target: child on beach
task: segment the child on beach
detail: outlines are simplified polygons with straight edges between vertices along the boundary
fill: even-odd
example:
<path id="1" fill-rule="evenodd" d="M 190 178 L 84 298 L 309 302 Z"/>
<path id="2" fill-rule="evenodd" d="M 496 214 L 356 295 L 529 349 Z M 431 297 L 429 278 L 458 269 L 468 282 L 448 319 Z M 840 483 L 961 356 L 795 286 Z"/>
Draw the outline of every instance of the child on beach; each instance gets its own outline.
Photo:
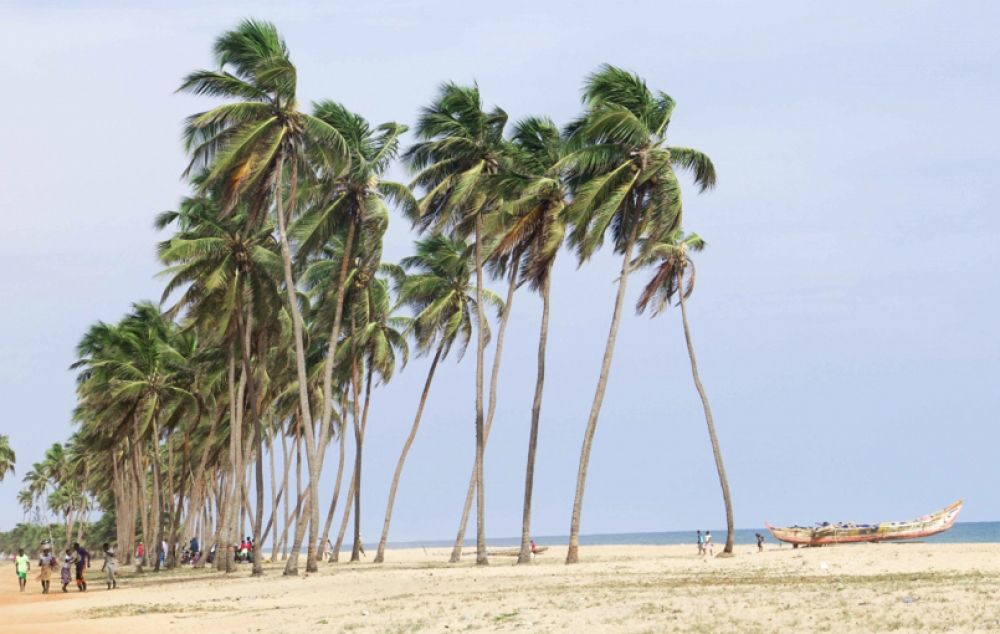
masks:
<path id="1" fill-rule="evenodd" d="M 704 538 L 703 553 L 709 556 L 713 556 L 714 550 L 711 533 L 710 531 L 706 531 Z"/>
<path id="2" fill-rule="evenodd" d="M 72 547 L 68 547 L 63 557 L 60 580 L 62 585 L 62 592 L 68 592 L 67 588 L 72 580 L 72 573 L 74 565 L 76 562 L 76 557 Z"/>
<path id="3" fill-rule="evenodd" d="M 702 534 L 701 530 L 697 530 L 697 541 L 698 555 L 701 556 L 704 554 L 704 538 Z"/>
<path id="4" fill-rule="evenodd" d="M 17 557 L 15 559 L 15 569 L 19 584 L 19 591 L 23 592 L 26 586 L 27 576 L 30 569 L 30 560 L 25 554 L 23 548 L 19 548 Z"/>
<path id="5" fill-rule="evenodd" d="M 107 586 L 109 590 L 117 587 L 115 576 L 116 560 L 114 551 L 106 541 L 102 547 L 104 558 L 104 562 L 101 570 L 107 573 Z"/>
<path id="6" fill-rule="evenodd" d="M 39 572 L 38 579 L 41 583 L 43 593 L 49 593 L 51 572 L 57 565 L 57 559 L 51 551 L 51 547 L 48 542 L 43 542 L 42 547 L 42 553 L 39 562 Z"/>

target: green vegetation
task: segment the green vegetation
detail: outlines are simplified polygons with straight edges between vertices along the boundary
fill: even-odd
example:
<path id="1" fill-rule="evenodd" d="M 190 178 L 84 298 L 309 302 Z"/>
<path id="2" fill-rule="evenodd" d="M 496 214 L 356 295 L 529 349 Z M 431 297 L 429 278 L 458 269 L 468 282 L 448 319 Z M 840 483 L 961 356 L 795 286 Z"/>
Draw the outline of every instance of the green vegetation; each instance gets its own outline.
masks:
<path id="1" fill-rule="evenodd" d="M 178 90 L 215 100 L 211 108 L 188 117 L 184 129 L 190 191 L 175 210 L 156 217 L 156 227 L 169 233 L 157 248 L 166 284 L 159 304 L 138 301 L 118 323 L 94 323 L 78 347 L 77 432 L 27 473 L 22 501 L 26 512 L 44 507 L 64 520 L 58 539 L 85 536 L 91 511 L 104 510 L 124 564 L 132 563 L 138 541 L 147 545 L 139 565 L 160 566 L 157 545 L 167 542 L 166 567 L 177 566 L 185 540 L 197 534 L 204 550 L 217 547 L 216 568 L 234 571 L 234 548 L 250 525 L 254 542 L 286 560 L 284 574 L 296 574 L 304 541 L 307 571 L 316 571 L 339 507 L 342 513 L 333 559 L 354 516 L 352 561 L 359 560 L 364 440 L 372 401 L 414 353 L 431 358 L 411 428 L 396 466 L 375 562 L 383 562 L 397 488 L 440 362 L 475 348 L 474 466 L 453 559 L 457 561 L 472 499 L 476 501 L 477 564 L 487 564 L 483 454 L 493 417 L 504 332 L 515 292 L 525 284 L 542 296 L 542 315 L 527 455 L 520 562 L 530 561 L 529 539 L 536 450 L 542 414 L 552 266 L 565 243 L 583 264 L 608 241 L 622 262 L 606 347 L 582 446 L 567 563 L 576 562 L 587 469 L 630 275 L 642 265 L 655 267 L 651 290 L 661 308 L 674 298 L 686 270 L 664 248 L 680 236 L 683 214 L 677 170 L 688 171 L 702 192 L 716 184 L 715 168 L 704 153 L 666 143 L 674 101 L 633 74 L 606 64 L 585 79 L 583 113 L 563 128 L 543 116 L 510 123 L 504 109 L 486 105 L 478 87 L 445 83 L 417 118 L 411 147 L 400 146 L 407 126 L 392 121 L 374 125 L 336 100 L 321 100 L 304 109 L 297 99 L 298 76 L 287 46 L 273 25 L 249 19 L 216 39 L 211 67 L 188 74 Z M 418 235 L 413 255 L 395 263 L 382 261 L 383 236 L 394 212 L 406 219 Z M 337 478 L 324 523 L 319 513 L 329 494 L 319 488 L 328 444 L 339 442 Z M 411 185 L 384 180 L 397 157 L 414 173 Z M 352 436 L 356 452 L 347 489 L 341 497 L 346 437 Z M 485 361 L 493 317 L 498 318 L 493 366 L 487 391 Z M 731 543 L 732 509 L 711 418 L 710 431 L 725 495 Z M 0 477 L 13 470 L 14 454 L 0 435 Z M 507 284 L 506 300 L 486 287 L 490 279 Z M 263 557 L 254 557 L 254 574 L 260 574 Z"/>

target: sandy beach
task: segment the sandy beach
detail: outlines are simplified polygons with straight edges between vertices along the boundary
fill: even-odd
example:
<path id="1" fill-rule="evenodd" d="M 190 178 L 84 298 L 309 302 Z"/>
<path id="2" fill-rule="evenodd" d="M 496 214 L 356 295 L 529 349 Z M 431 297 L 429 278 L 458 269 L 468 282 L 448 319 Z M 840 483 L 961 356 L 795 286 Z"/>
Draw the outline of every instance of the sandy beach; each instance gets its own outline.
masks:
<path id="1" fill-rule="evenodd" d="M 295 578 L 282 577 L 279 565 L 268 566 L 266 577 L 252 580 L 246 567 L 228 578 L 216 572 L 188 570 L 126 577 L 115 592 L 105 590 L 98 567 L 91 569 L 91 591 L 40 595 L 37 581 L 19 595 L 12 573 L 0 592 L 1 632 L 53 632 L 56 626 L 78 632 L 189 632 L 202 627 L 211 632 L 394 632 L 518 631 L 541 632 L 775 632 L 779 631 L 896 632 L 935 631 L 945 632 L 1000 631 L 1000 544 L 934 544 L 911 543 L 849 546 L 796 550 L 771 546 L 761 554 L 749 547 L 737 547 L 737 557 L 700 560 L 688 546 L 586 546 L 580 565 L 563 566 L 563 548 L 555 548 L 537 558 L 533 566 L 516 567 L 513 558 L 495 556 L 487 569 L 467 563 L 450 567 L 444 549 L 408 549 L 388 552 L 387 564 L 323 564 L 319 573 Z"/>

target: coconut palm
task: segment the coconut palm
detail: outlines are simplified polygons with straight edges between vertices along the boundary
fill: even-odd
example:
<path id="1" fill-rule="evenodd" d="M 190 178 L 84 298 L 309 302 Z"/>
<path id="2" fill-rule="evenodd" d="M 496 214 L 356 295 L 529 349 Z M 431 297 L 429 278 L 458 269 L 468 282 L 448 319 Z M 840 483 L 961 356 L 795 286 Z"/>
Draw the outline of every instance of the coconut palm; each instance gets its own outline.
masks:
<path id="1" fill-rule="evenodd" d="M 133 311 L 115 328 L 100 323 L 92 329 L 80 344 L 81 359 L 73 366 L 84 369 L 80 386 L 82 405 L 98 415 L 106 415 L 111 420 L 120 421 L 119 436 L 129 433 L 129 425 L 137 443 L 148 444 L 152 476 L 151 498 L 146 505 L 151 511 L 152 534 L 157 545 L 163 541 L 167 499 L 163 492 L 165 480 L 161 472 L 161 444 L 165 423 L 169 426 L 178 400 L 194 399 L 189 389 L 192 379 L 189 361 L 193 335 L 181 332 L 176 325 L 163 318 L 158 309 L 149 302 L 133 304 Z M 156 570 L 161 565 L 157 557 Z"/>
<path id="2" fill-rule="evenodd" d="M 0 480 L 1 482 L 6 474 L 15 474 L 15 469 L 16 455 L 9 442 L 9 437 L 6 435 L 0 435 Z"/>
<path id="3" fill-rule="evenodd" d="M 377 241 L 377 251 L 381 253 L 381 240 L 387 225 L 388 213 L 385 202 L 389 199 L 411 207 L 415 204 L 408 188 L 402 184 L 383 180 L 384 174 L 397 154 L 401 137 L 407 127 L 394 122 L 383 123 L 373 128 L 364 118 L 333 101 L 323 101 L 314 106 L 314 115 L 335 129 L 344 141 L 350 161 L 350 167 L 341 173 L 329 174 L 311 189 L 314 200 L 292 231 L 300 243 L 300 257 L 316 253 L 337 235 L 344 236 L 339 245 L 346 257 L 340 257 L 333 297 L 333 316 L 328 342 L 338 342 L 350 265 L 355 258 L 359 243 Z M 330 345 L 323 375 L 324 410 L 323 415 L 323 430 L 329 429 L 333 406 L 334 345 Z"/>
<path id="4" fill-rule="evenodd" d="M 300 173 L 314 170 L 321 174 L 339 173 L 348 160 L 346 144 L 338 131 L 322 119 L 299 111 L 296 98 L 297 74 L 284 41 L 273 24 L 247 20 L 218 38 L 214 48 L 218 70 L 200 70 L 189 74 L 178 90 L 237 100 L 188 118 L 185 136 L 192 160 L 189 170 L 208 168 L 202 188 L 221 186 L 223 210 L 228 212 L 241 200 L 248 206 L 248 223 L 255 225 L 262 223 L 262 213 L 272 201 L 278 231 L 288 309 L 292 318 L 300 407 L 306 441 L 311 485 L 318 486 L 324 444 L 319 442 L 329 425 L 330 390 L 325 390 L 320 440 L 315 437 L 309 394 L 302 310 L 297 302 L 292 253 L 287 229 L 297 198 Z M 307 553 L 307 571 L 316 571 L 316 538 L 319 520 L 317 495 L 310 496 L 311 535 Z M 332 349 L 326 364 L 334 363 Z M 330 337 L 335 347 L 338 336 Z M 285 205 L 286 186 L 289 200 Z"/>
<path id="5" fill-rule="evenodd" d="M 512 260 L 515 265 L 521 260 L 521 283 L 526 282 L 542 296 L 542 310 L 537 357 L 537 374 L 531 413 L 522 520 L 522 532 L 518 563 L 531 562 L 530 524 L 534 469 L 545 374 L 545 361 L 550 305 L 551 271 L 564 238 L 569 189 L 562 165 L 566 152 L 566 145 L 556 125 L 547 118 L 529 118 L 517 123 L 514 129 L 509 157 L 510 167 L 500 179 L 499 186 L 503 192 L 503 213 L 498 216 L 503 225 L 497 232 L 498 243 L 491 257 L 503 268 Z"/>
<path id="6" fill-rule="evenodd" d="M 640 250 L 645 254 L 636 265 L 653 267 L 653 274 L 641 293 L 636 305 L 637 312 L 641 314 L 648 309 L 654 317 L 665 311 L 675 297 L 680 305 L 685 337 L 694 383 L 702 403 L 716 467 L 722 491 L 727 523 L 727 533 L 724 553 L 731 554 L 733 550 L 734 532 L 734 520 L 729 486 L 708 397 L 701 382 L 691 336 L 686 307 L 686 301 L 694 290 L 695 269 L 689 253 L 702 251 L 706 243 L 696 234 L 685 235 L 679 230 Z"/>
<path id="7" fill-rule="evenodd" d="M 362 547 L 360 528 L 363 441 L 367 424 L 373 377 L 378 374 L 380 384 L 388 383 L 394 374 L 398 358 L 403 366 L 407 363 L 409 352 L 405 337 L 401 332 L 409 325 L 409 319 L 394 315 L 387 280 L 371 276 L 372 269 L 363 266 L 359 268 L 359 275 L 352 291 L 351 334 L 343 349 L 352 355 L 352 368 L 363 367 L 365 372 L 364 409 L 359 426 L 357 412 L 358 400 L 356 380 L 357 373 L 352 371 L 352 380 L 355 384 L 355 430 L 354 517 L 354 538 L 351 561 L 359 561 Z"/>
<path id="8" fill-rule="evenodd" d="M 568 155 L 564 162 L 569 169 L 574 198 L 569 211 L 574 226 L 570 238 L 581 262 L 585 261 L 602 245 L 610 231 L 615 252 L 623 256 L 613 313 L 594 397 L 583 439 L 571 520 L 567 563 L 578 562 L 580 519 L 588 466 L 594 436 L 606 388 L 624 301 L 627 280 L 632 270 L 633 251 L 641 236 L 669 234 L 681 225 L 681 192 L 674 168 L 688 169 L 702 191 L 715 185 L 715 168 L 707 155 L 693 149 L 668 146 L 666 134 L 675 102 L 665 93 L 651 91 L 639 76 L 605 64 L 587 79 L 583 94 L 586 110 L 583 116 L 569 126 Z"/>
<path id="9" fill-rule="evenodd" d="M 282 264 L 269 224 L 255 229 L 247 221 L 247 213 L 242 205 L 228 215 L 221 214 L 216 197 L 210 194 L 183 200 L 180 212 L 166 212 L 157 217 L 158 228 L 176 221 L 180 230 L 175 236 L 159 245 L 160 260 L 169 266 L 162 274 L 170 277 L 161 301 L 166 301 L 177 289 L 185 288 L 180 298 L 168 312 L 172 315 L 183 309 L 204 340 L 234 354 L 239 351 L 242 379 L 247 393 L 255 448 L 256 502 L 253 524 L 254 538 L 258 543 L 261 537 L 264 493 L 263 478 L 263 442 L 257 390 L 258 381 L 254 375 L 250 357 L 255 355 L 256 329 L 262 329 L 275 319 L 281 308 L 277 283 L 281 275 Z M 234 457 L 232 487 L 236 486 L 236 474 L 242 474 L 242 430 L 246 416 L 239 411 L 230 428 L 230 455 Z M 230 494 L 230 516 L 239 508 L 240 497 L 235 489 Z M 254 558 L 253 575 L 262 575 L 262 558 Z M 239 537 L 230 531 L 225 546 L 229 546 Z M 228 558 L 225 564 L 227 571 L 235 570 Z"/>
<path id="10" fill-rule="evenodd" d="M 418 352 L 423 355 L 434 352 L 410 431 L 401 451 L 391 483 L 381 537 L 375 559 L 376 564 L 383 562 L 396 494 L 404 464 L 417 434 L 437 366 L 458 342 L 457 360 L 461 359 L 472 335 L 477 302 L 474 288 L 470 288 L 469 281 L 475 269 L 468 245 L 460 239 L 439 235 L 416 242 L 414 255 L 403 259 L 401 264 L 408 274 L 396 280 L 396 291 L 400 303 L 410 308 L 414 314 L 409 330 L 416 342 Z M 495 306 L 500 306 L 500 299 L 484 288 L 483 297 Z"/>
<path id="11" fill-rule="evenodd" d="M 485 538 L 485 498 L 483 476 L 483 454 L 485 445 L 483 384 L 486 337 L 483 290 L 483 220 L 497 209 L 497 199 L 490 193 L 489 180 L 499 172 L 505 143 L 503 134 L 508 115 L 500 108 L 485 112 L 478 86 L 461 86 L 447 82 L 440 89 L 436 100 L 422 110 L 416 129 L 417 142 L 403 156 L 412 169 L 418 172 L 413 183 L 426 191 L 411 215 L 416 227 L 438 233 L 452 229 L 463 235 L 472 235 L 475 258 L 478 333 L 476 367 L 476 406 L 475 410 L 477 505 L 477 565 L 488 565 Z"/>

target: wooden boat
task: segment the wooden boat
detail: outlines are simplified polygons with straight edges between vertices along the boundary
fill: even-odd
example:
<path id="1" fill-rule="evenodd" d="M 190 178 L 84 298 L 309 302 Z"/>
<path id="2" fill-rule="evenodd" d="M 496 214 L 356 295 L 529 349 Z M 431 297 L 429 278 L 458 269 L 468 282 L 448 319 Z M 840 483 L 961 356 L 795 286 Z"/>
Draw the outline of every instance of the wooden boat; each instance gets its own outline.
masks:
<path id="1" fill-rule="evenodd" d="M 776 539 L 796 545 L 815 546 L 843 543 L 874 542 L 922 538 L 934 535 L 948 530 L 954 523 L 964 503 L 960 500 L 937 512 L 908 521 L 874 524 L 839 523 L 821 525 L 813 528 L 796 526 L 786 527 L 773 527 L 765 522 L 766 527 Z"/>

